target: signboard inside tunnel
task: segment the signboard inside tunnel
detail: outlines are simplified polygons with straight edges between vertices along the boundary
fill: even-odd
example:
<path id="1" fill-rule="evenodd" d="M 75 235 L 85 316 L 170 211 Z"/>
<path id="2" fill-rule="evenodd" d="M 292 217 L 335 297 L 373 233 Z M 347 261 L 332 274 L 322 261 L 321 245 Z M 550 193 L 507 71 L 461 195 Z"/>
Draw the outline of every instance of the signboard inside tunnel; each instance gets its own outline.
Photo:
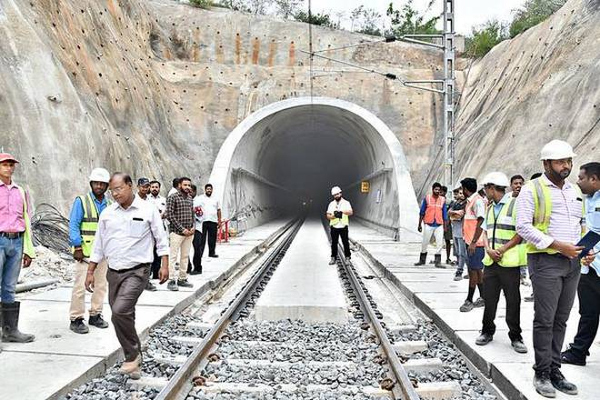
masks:
<path id="1" fill-rule="evenodd" d="M 370 182 L 368 181 L 362 181 L 361 184 L 361 193 L 369 193 L 370 189 Z"/>

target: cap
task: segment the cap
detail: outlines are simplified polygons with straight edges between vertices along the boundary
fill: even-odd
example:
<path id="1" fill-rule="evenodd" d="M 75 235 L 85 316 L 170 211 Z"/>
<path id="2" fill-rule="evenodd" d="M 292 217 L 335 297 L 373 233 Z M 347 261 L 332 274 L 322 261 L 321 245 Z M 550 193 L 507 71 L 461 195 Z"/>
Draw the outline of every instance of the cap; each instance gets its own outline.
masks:
<path id="1" fill-rule="evenodd" d="M 19 162 L 15 157 L 8 153 L 0 153 L 0 162 L 8 161 L 12 161 L 16 163 L 20 163 Z"/>
<path id="2" fill-rule="evenodd" d="M 139 186 L 145 186 L 150 184 L 150 182 L 148 178 L 143 177 L 138 179 L 137 184 Z"/>
<path id="3" fill-rule="evenodd" d="M 331 190 L 331 195 L 334 196 L 337 194 L 341 193 L 342 191 L 340 187 L 338 186 L 334 186 Z"/>

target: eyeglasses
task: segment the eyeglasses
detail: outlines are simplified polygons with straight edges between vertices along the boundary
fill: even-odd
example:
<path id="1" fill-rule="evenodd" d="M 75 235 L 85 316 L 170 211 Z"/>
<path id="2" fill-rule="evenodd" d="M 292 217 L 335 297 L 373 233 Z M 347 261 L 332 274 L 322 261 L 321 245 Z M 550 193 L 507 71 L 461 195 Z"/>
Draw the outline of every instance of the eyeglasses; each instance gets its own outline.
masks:
<path id="1" fill-rule="evenodd" d="M 119 186 L 121 187 L 117 187 L 110 189 L 110 192 L 114 194 L 115 193 L 121 193 L 128 187 L 126 186 Z"/>

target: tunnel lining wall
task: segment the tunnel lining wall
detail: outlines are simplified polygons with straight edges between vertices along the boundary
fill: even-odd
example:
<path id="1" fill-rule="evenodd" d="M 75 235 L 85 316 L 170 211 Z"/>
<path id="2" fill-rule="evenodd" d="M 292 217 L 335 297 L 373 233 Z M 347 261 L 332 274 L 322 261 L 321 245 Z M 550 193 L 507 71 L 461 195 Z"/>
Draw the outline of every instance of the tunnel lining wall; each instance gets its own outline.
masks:
<path id="1" fill-rule="evenodd" d="M 400 143 L 392 131 L 378 118 L 370 112 L 355 104 L 343 100 L 319 97 L 300 97 L 273 103 L 258 110 L 242 121 L 230 134 L 222 145 L 214 164 L 210 179 L 221 202 L 225 216 L 229 218 L 236 195 L 235 190 L 241 181 L 248 187 L 255 181 L 254 194 L 258 199 L 264 199 L 269 196 L 266 192 L 270 190 L 280 190 L 277 185 L 262 178 L 257 170 L 245 169 L 245 165 L 256 165 L 259 152 L 252 154 L 248 149 L 259 140 L 258 134 L 264 127 L 266 121 L 280 113 L 304 107 L 311 106 L 316 110 L 330 109 L 351 119 L 366 131 L 358 140 L 366 140 L 370 146 L 379 152 L 379 157 L 390 162 L 382 167 L 372 161 L 368 171 L 359 178 L 371 176 L 373 182 L 388 180 L 385 204 L 375 206 L 377 193 L 360 194 L 360 187 L 357 183 L 345 188 L 345 192 L 359 209 L 365 210 L 358 218 L 381 231 L 395 237 L 401 241 L 414 241 L 417 236 L 415 230 L 418 219 L 418 207 L 406 157 Z M 254 221 L 247 221 L 242 228 L 260 224 L 277 217 L 277 210 L 266 207 Z M 256 183 L 262 190 L 256 190 Z M 384 206 L 386 212 L 381 212 Z M 258 150 L 265 150 L 259 146 Z"/>

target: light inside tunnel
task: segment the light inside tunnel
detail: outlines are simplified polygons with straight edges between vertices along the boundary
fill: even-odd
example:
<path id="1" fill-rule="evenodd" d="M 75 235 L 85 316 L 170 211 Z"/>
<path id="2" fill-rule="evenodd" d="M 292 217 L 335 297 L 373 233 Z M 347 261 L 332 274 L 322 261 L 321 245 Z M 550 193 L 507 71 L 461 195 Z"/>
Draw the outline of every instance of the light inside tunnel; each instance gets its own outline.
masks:
<path id="1" fill-rule="evenodd" d="M 329 201 L 331 186 L 338 185 L 343 189 L 344 195 L 352 204 L 358 220 L 401 239 L 403 230 L 410 231 L 416 227 L 417 204 L 405 159 L 399 142 L 384 124 L 371 113 L 351 103 L 334 99 L 301 99 L 296 98 L 270 105 L 253 114 L 241 123 L 223 145 L 210 178 L 223 201 L 224 214 L 235 221 L 240 221 L 239 228 L 244 229 L 264 223 L 275 218 L 297 214 L 305 203 L 311 206 L 311 211 L 323 214 Z M 361 181 L 369 181 L 370 189 L 368 193 L 361 192 Z"/>

